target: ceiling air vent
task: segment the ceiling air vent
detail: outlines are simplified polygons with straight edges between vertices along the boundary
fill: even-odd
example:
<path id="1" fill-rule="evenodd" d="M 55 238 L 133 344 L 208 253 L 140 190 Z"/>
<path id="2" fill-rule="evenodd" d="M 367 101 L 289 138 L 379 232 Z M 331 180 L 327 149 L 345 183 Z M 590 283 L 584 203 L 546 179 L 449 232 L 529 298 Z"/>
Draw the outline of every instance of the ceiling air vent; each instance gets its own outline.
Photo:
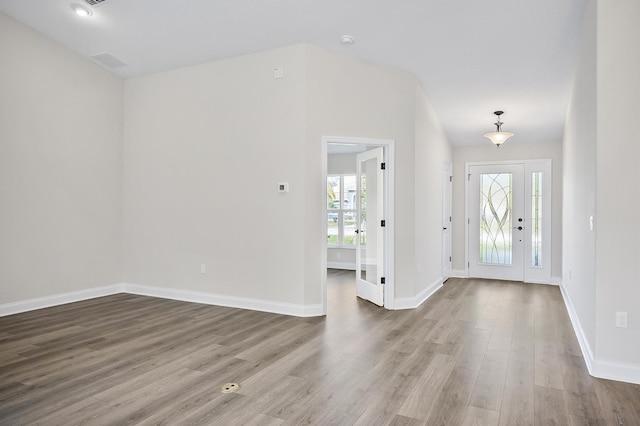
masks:
<path id="1" fill-rule="evenodd" d="M 112 55 L 108 53 L 99 53 L 101 54 L 90 55 L 91 59 L 102 65 L 113 69 L 121 67 L 128 65 Z"/>
<path id="2" fill-rule="evenodd" d="M 97 5 L 104 2 L 106 0 L 84 0 L 86 3 L 92 6 Z"/>

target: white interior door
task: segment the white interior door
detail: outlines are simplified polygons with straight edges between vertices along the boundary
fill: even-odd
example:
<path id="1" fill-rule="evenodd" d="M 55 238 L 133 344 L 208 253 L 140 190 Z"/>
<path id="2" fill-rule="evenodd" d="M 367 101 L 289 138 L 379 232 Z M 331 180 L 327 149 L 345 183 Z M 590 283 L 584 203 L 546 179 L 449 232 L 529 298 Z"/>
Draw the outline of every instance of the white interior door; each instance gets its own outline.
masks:
<path id="1" fill-rule="evenodd" d="M 451 266 L 452 262 L 451 251 L 452 201 L 452 168 L 451 163 L 444 163 L 443 172 L 443 204 L 442 227 L 442 272 L 443 280 L 445 280 L 451 276 Z"/>
<path id="2" fill-rule="evenodd" d="M 524 281 L 524 251 L 526 231 L 525 210 L 524 164 L 497 164 L 495 165 L 473 165 L 469 167 L 468 234 L 468 264 L 469 276 L 474 277 Z"/>
<path id="3" fill-rule="evenodd" d="M 381 166 L 383 162 L 383 148 L 379 147 L 357 155 L 357 189 L 356 198 L 358 223 L 356 253 L 356 293 L 358 297 L 368 300 L 379 306 L 384 306 L 384 229 L 382 225 L 383 215 L 383 199 L 384 195 L 383 172 Z"/>

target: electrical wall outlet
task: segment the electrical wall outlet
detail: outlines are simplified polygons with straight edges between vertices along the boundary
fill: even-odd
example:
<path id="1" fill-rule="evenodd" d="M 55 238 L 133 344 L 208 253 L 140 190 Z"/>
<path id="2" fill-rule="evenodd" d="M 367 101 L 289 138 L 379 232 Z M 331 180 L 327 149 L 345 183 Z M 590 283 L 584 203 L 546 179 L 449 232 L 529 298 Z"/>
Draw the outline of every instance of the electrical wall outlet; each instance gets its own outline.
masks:
<path id="1" fill-rule="evenodd" d="M 625 328 L 627 328 L 627 312 L 616 312 L 616 327 Z"/>

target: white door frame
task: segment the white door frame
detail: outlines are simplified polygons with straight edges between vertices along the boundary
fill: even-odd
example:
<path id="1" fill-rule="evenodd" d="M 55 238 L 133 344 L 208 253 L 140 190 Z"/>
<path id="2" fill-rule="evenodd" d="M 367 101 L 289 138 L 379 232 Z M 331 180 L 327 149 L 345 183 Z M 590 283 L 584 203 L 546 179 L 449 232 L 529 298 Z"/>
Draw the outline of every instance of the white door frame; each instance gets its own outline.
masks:
<path id="1" fill-rule="evenodd" d="M 524 282 L 533 283 L 551 283 L 552 245 L 552 178 L 552 159 L 534 159 L 532 160 L 515 160 L 480 162 L 465 162 L 465 218 L 468 218 L 465 222 L 465 277 L 469 277 L 469 264 L 470 260 L 469 249 L 469 236 L 470 228 L 469 224 L 470 212 L 469 199 L 470 195 L 469 180 L 469 170 L 470 166 L 524 164 L 525 175 L 538 171 L 543 172 L 543 199 L 542 216 L 544 221 L 542 233 L 543 247 L 543 267 L 531 266 L 528 262 L 528 250 L 531 246 L 531 236 L 529 232 L 525 233 L 525 248 Z M 531 197 L 531 188 L 526 183 L 529 179 L 525 176 L 525 210 L 527 211 Z"/>
<path id="2" fill-rule="evenodd" d="M 394 140 L 329 136 L 323 136 L 322 141 L 322 194 L 326 199 L 326 186 L 328 170 L 328 144 L 353 144 L 369 146 L 383 146 L 386 167 L 384 178 L 384 204 L 383 208 L 386 224 L 384 235 L 384 268 L 385 272 L 384 305 L 385 309 L 394 309 L 394 272 L 393 268 L 394 262 L 394 219 L 393 215 L 394 195 L 394 156 L 395 144 Z M 321 223 L 321 231 L 323 246 L 321 257 L 321 289 L 322 311 L 323 315 L 327 315 L 327 240 L 326 236 L 327 222 L 327 202 L 323 200 L 323 213 Z"/>
<path id="3" fill-rule="evenodd" d="M 445 161 L 443 164 L 443 188 L 442 225 L 443 229 L 442 238 L 442 274 L 445 281 L 452 276 L 452 202 L 453 198 L 452 185 L 453 174 L 451 162 Z"/>

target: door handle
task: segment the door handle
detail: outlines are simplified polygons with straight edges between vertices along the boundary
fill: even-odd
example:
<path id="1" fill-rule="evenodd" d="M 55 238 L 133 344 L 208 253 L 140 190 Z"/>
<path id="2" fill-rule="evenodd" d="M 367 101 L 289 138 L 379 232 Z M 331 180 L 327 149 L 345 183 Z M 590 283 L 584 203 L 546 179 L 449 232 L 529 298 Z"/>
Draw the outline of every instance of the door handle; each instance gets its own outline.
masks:
<path id="1" fill-rule="evenodd" d="M 521 226 L 517 226 L 519 227 L 513 227 L 513 229 L 521 230 L 524 228 Z"/>
<path id="2" fill-rule="evenodd" d="M 444 230 L 447 230 L 447 228 L 445 227 L 441 228 Z"/>
<path id="3" fill-rule="evenodd" d="M 357 235 L 359 232 L 359 230 L 357 229 L 354 231 Z"/>

